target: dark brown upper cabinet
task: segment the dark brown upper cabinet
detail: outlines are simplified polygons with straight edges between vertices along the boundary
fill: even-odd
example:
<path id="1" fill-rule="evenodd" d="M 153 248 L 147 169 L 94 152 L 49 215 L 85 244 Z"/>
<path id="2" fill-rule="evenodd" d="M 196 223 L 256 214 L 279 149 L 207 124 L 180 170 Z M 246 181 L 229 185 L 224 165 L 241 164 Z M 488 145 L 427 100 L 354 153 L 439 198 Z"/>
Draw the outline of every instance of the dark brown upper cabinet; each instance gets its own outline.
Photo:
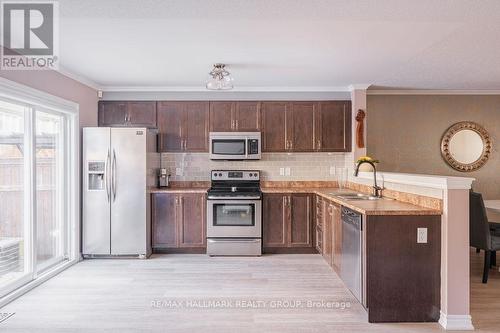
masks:
<path id="1" fill-rule="evenodd" d="M 260 102 L 246 101 L 217 101 L 213 102 L 210 102 L 210 131 L 219 132 L 224 132 L 239 131 L 243 132 L 260 131 Z"/>
<path id="2" fill-rule="evenodd" d="M 287 142 L 286 129 L 287 125 L 286 120 L 286 116 L 289 103 L 287 102 L 262 102 L 262 152 L 283 152 L 288 149 Z"/>
<path id="3" fill-rule="evenodd" d="M 297 152 L 307 152 L 314 151 L 315 143 L 314 113 L 316 105 L 312 102 L 291 102 L 287 110 L 286 117 L 287 130 L 286 128 L 287 146 L 287 150 Z"/>
<path id="4" fill-rule="evenodd" d="M 159 152 L 208 152 L 208 132 L 209 106 L 209 102 L 168 102 L 158 102 L 157 106 L 158 112 L 158 132 L 159 137 L 158 144 L 158 148 Z"/>
<path id="5" fill-rule="evenodd" d="M 263 152 L 342 152 L 351 151 L 351 101 L 331 101 L 327 102 L 262 102 Z"/>
<path id="6" fill-rule="evenodd" d="M 157 125 L 157 121 L 156 102 L 152 101 L 99 101 L 98 106 L 98 126 L 135 127 L 142 127 L 155 128 Z"/>
<path id="7" fill-rule="evenodd" d="M 216 102 L 210 102 L 210 131 L 215 132 L 228 132 L 233 131 L 233 102 L 218 101 Z"/>
<path id="8" fill-rule="evenodd" d="M 235 117 L 234 115 L 235 123 L 235 127 L 237 131 L 245 132 L 260 131 L 261 129 L 261 103 L 252 101 L 240 101 L 235 103 Z"/>
<path id="9" fill-rule="evenodd" d="M 325 152 L 348 152 L 352 150 L 351 135 L 351 101 L 328 101 L 326 102 L 318 102 L 315 109 L 315 150 Z"/>

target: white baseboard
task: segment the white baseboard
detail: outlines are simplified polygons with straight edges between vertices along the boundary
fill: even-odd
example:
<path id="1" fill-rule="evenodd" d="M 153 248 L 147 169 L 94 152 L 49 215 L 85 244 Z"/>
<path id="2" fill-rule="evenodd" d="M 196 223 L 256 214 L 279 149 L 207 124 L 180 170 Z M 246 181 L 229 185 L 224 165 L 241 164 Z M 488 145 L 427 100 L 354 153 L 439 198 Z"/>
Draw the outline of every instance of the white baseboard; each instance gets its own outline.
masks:
<path id="1" fill-rule="evenodd" d="M 447 315 L 440 311 L 440 316 L 439 323 L 444 329 L 449 330 L 474 330 L 474 326 L 472 324 L 472 320 L 470 315 Z"/>

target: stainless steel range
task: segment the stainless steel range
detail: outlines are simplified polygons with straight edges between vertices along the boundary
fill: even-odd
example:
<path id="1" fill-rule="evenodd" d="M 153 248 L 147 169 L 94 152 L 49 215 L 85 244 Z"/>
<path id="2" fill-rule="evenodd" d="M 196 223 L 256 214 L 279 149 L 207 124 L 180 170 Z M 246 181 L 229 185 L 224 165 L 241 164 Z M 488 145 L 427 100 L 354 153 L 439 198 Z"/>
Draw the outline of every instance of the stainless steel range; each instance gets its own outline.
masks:
<path id="1" fill-rule="evenodd" d="M 260 189 L 260 171 L 246 171 L 212 170 L 211 175 L 211 187 L 207 193 L 207 254 L 211 256 L 221 255 L 228 256 L 234 255 L 241 256 L 260 256 L 262 252 L 262 193 Z"/>

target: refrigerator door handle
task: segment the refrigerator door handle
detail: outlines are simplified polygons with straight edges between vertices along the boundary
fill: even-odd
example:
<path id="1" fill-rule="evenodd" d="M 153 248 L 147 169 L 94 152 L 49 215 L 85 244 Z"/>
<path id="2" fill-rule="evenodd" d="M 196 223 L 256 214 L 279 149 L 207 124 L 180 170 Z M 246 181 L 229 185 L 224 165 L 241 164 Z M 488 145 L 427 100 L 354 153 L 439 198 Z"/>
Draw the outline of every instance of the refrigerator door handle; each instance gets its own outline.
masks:
<path id="1" fill-rule="evenodd" d="M 107 198 L 108 202 L 110 202 L 111 193 L 110 182 L 110 176 L 111 172 L 110 167 L 111 161 L 110 150 L 108 149 L 106 161 L 105 166 L 105 171 L 106 175 L 105 179 L 105 183 Z"/>
<path id="2" fill-rule="evenodd" d="M 112 187 L 113 197 L 113 201 L 115 201 L 116 197 L 116 154 L 114 148 L 113 150 L 113 154 L 112 171 Z"/>

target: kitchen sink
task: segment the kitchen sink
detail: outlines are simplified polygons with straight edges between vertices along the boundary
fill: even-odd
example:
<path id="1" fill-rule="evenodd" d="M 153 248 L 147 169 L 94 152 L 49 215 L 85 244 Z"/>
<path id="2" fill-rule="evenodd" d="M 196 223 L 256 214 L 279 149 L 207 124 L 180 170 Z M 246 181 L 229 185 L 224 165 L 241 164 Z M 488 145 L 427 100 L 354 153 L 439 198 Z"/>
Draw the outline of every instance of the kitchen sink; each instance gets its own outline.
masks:
<path id="1" fill-rule="evenodd" d="M 376 200 L 381 199 L 375 196 L 358 193 L 350 193 L 348 194 L 334 194 L 334 196 L 344 200 Z"/>

